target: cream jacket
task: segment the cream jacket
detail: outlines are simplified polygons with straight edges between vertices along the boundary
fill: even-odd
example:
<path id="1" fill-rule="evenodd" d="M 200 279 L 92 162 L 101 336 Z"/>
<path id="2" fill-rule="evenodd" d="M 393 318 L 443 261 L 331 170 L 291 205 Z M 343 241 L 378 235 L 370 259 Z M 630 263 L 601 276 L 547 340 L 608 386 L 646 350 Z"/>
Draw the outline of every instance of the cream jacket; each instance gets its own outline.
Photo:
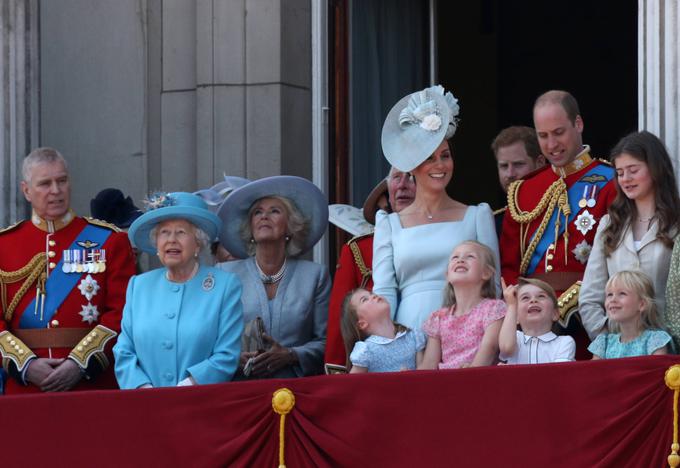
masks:
<path id="1" fill-rule="evenodd" d="M 664 318 L 666 284 L 669 271 L 672 250 L 656 238 L 659 223 L 655 220 L 650 228 L 641 239 L 640 249 L 636 250 L 632 231 L 629 225 L 625 230 L 621 243 L 609 257 L 605 257 L 602 235 L 604 230 L 609 223 L 609 214 L 601 218 L 587 264 L 579 297 L 579 311 L 583 325 L 591 339 L 595 338 L 606 322 L 606 313 L 604 308 L 605 296 L 605 286 L 609 278 L 614 274 L 623 270 L 636 270 L 641 271 L 648 275 L 652 281 L 655 289 L 655 299 L 660 316 Z"/>

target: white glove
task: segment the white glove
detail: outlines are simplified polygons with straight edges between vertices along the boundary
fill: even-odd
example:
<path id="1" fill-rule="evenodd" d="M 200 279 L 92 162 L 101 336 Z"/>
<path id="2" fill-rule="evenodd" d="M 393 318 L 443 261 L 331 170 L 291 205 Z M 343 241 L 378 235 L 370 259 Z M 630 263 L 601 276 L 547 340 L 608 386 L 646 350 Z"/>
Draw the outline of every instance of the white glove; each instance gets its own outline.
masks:
<path id="1" fill-rule="evenodd" d="M 192 377 L 188 377 L 184 379 L 177 384 L 177 387 L 190 386 L 196 385 L 196 383 L 193 379 Z"/>

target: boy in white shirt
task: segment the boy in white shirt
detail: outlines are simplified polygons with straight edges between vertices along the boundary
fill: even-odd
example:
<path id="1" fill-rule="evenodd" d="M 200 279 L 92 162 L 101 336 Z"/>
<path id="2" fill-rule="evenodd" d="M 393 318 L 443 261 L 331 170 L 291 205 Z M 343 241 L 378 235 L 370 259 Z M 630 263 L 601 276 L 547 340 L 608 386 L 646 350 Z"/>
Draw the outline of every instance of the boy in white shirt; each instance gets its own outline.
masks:
<path id="1" fill-rule="evenodd" d="M 504 298 L 507 304 L 507 310 L 499 336 L 500 360 L 508 364 L 528 364 L 562 362 L 573 361 L 575 354 L 575 342 L 571 336 L 557 336 L 552 331 L 552 327 L 558 316 L 557 297 L 552 287 L 543 281 L 529 278 L 519 278 L 519 284 L 507 286 L 502 282 Z M 517 330 L 517 322 L 521 326 L 521 331 Z"/>

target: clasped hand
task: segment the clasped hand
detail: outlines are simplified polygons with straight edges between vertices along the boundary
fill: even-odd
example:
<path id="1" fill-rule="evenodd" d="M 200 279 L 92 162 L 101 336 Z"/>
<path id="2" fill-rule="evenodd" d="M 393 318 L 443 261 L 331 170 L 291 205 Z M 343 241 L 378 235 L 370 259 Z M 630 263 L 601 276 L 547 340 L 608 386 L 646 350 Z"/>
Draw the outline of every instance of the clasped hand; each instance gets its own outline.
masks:
<path id="1" fill-rule="evenodd" d="M 281 369 L 290 365 L 294 364 L 294 358 L 289 349 L 281 345 L 275 340 L 266 334 L 262 334 L 263 342 L 270 348 L 266 351 L 262 352 L 242 352 L 240 358 L 240 366 L 242 370 L 245 367 L 248 361 L 252 358 L 250 369 L 250 375 L 254 377 L 265 377 L 274 374 Z"/>
<path id="2" fill-rule="evenodd" d="M 26 381 L 38 387 L 45 392 L 57 392 L 70 390 L 81 380 L 82 376 L 79 366 L 73 360 L 63 358 L 59 359 L 45 358 L 38 358 L 31 361 L 26 372 Z"/>

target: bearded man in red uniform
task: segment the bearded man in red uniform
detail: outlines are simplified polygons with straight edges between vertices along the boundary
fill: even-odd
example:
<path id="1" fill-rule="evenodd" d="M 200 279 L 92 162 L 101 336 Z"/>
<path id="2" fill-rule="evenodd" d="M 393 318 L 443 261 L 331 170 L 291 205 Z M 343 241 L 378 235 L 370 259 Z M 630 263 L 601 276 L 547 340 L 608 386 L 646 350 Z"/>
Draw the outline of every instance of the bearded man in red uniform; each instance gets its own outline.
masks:
<path id="1" fill-rule="evenodd" d="M 333 282 L 329 304 L 329 311 L 325 355 L 325 362 L 344 366 L 346 362 L 346 355 L 343 341 L 340 330 L 340 323 L 342 302 L 347 293 L 359 287 L 372 290 L 373 285 L 372 276 L 373 232 L 354 237 L 343 246 L 339 258 Z M 386 198 L 385 203 L 388 211 L 398 212 L 412 203 L 415 197 L 415 184 L 410 174 L 391 168 L 388 176 L 377 185 L 368 196 L 363 208 L 364 218 L 371 224 L 375 225 L 375 214 L 381 206 L 380 198 Z"/>
<path id="2" fill-rule="evenodd" d="M 22 192 L 32 207 L 31 219 L 20 222 L 0 232 L 0 285 L 1 291 L 0 350 L 3 368 L 9 376 L 5 390 L 7 394 L 94 388 L 117 388 L 113 375 L 111 348 L 119 331 L 128 280 L 135 272 L 134 257 L 127 236 L 112 225 L 95 220 L 76 216 L 70 209 L 70 181 L 66 162 L 59 152 L 51 148 L 37 148 L 26 157 L 23 164 Z"/>
<path id="3" fill-rule="evenodd" d="M 542 95 L 536 100 L 533 111 L 535 128 L 542 153 L 551 164 L 528 175 L 526 179 L 515 182 L 508 187 L 508 210 L 504 219 L 500 244 L 502 274 L 507 284 L 517 284 L 518 276 L 537 278 L 545 281 L 555 289 L 559 297 L 560 323 L 566 327 L 570 318 L 577 310 L 578 292 L 599 220 L 607 211 L 616 194 L 613 178 L 616 173 L 611 166 L 595 159 L 590 154 L 590 148 L 582 143 L 583 121 L 576 100 L 569 92 L 552 90 Z M 580 324 L 572 323 L 569 327 L 569 333 L 577 337 L 582 334 Z"/>

